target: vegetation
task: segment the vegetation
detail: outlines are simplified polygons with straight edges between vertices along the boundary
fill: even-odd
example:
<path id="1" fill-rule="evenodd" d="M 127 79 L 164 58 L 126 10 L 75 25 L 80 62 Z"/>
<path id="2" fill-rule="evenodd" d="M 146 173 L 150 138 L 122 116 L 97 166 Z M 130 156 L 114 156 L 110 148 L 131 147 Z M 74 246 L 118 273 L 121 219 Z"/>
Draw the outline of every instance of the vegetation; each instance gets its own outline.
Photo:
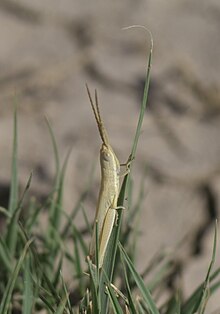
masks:
<path id="1" fill-rule="evenodd" d="M 220 267 L 213 273 L 213 266 L 216 250 L 216 230 L 215 234 L 211 262 L 204 280 L 197 289 L 188 299 L 184 300 L 178 287 L 170 292 L 162 305 L 158 305 L 157 299 L 167 290 L 167 283 L 173 268 L 174 255 L 161 251 L 154 257 L 142 274 L 138 273 L 135 267 L 135 251 L 137 238 L 137 230 L 131 227 L 131 223 L 139 215 L 143 196 L 143 183 L 140 189 L 139 199 L 136 204 L 132 204 L 131 196 L 133 183 L 131 177 L 132 170 L 142 123 L 147 102 L 152 52 L 152 46 L 148 61 L 146 81 L 141 109 L 130 157 L 130 172 L 124 177 L 118 201 L 118 206 L 123 206 L 126 198 L 130 209 L 124 216 L 123 210 L 118 210 L 118 219 L 112 233 L 102 269 L 98 269 L 98 253 L 95 266 L 88 256 L 88 245 L 81 231 L 77 226 L 75 219 L 79 211 L 83 211 L 85 220 L 85 230 L 92 231 L 82 205 L 90 188 L 90 182 L 86 185 L 75 206 L 70 214 L 64 213 L 62 201 L 65 188 L 64 180 L 69 153 L 61 167 L 56 141 L 49 123 L 48 126 L 53 145 L 56 167 L 55 182 L 51 192 L 44 204 L 40 204 L 37 200 L 28 200 L 28 193 L 31 183 L 32 173 L 28 179 L 23 194 L 19 198 L 18 187 L 17 150 L 17 119 L 16 108 L 14 114 L 14 134 L 11 184 L 9 205 L 7 209 L 1 207 L 0 211 L 5 220 L 0 236 L 0 314 L 13 313 L 29 314 L 34 313 L 88 313 L 99 314 L 116 313 L 183 314 L 204 313 L 208 299 L 220 285 L 219 273 Z M 42 209 L 47 210 L 49 219 L 44 234 L 39 230 Z M 68 279 L 64 278 L 62 274 L 63 266 L 68 269 Z M 84 269 L 86 256 L 87 269 Z"/>

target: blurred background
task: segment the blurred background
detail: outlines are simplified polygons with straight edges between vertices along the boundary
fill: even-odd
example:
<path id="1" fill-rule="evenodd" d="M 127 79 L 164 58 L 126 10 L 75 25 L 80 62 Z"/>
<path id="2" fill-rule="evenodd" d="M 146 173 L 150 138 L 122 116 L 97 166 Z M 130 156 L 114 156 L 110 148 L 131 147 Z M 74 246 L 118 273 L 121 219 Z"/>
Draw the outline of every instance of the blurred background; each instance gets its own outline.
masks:
<path id="1" fill-rule="evenodd" d="M 144 185 L 141 215 L 138 224 L 140 231 L 137 259 L 138 269 L 142 270 L 154 253 L 164 247 L 177 250 L 177 271 L 181 276 L 181 284 L 184 288 L 186 296 L 203 280 L 211 257 L 214 231 L 214 222 L 220 211 L 220 57 L 220 1 L 186 0 L 155 1 L 151 0 L 104 1 L 42 0 L 35 1 L 21 0 L 0 0 L 0 160 L 1 164 L 0 179 L 0 204 L 6 206 L 9 193 L 13 120 L 13 105 L 15 98 L 18 105 L 19 155 L 19 180 L 21 187 L 25 185 L 30 171 L 34 172 L 30 194 L 43 199 L 49 192 L 54 179 L 55 167 L 51 142 L 44 116 L 51 120 L 62 160 L 72 146 L 72 152 L 68 166 L 65 184 L 65 210 L 71 210 L 89 179 L 92 167 L 96 164 L 94 183 L 84 205 L 89 217 L 93 220 L 100 181 L 99 164 L 99 154 L 100 140 L 85 88 L 86 81 L 92 90 L 97 87 L 102 115 L 113 147 L 120 161 L 125 162 L 129 155 L 140 108 L 150 44 L 149 35 L 142 29 L 121 30 L 126 26 L 140 24 L 148 27 L 153 34 L 154 48 L 149 101 L 134 167 L 134 179 L 133 204 L 138 201 L 140 190 Z M 220 307 L 220 301 L 217 297 L 210 300 L 208 312 Z"/>

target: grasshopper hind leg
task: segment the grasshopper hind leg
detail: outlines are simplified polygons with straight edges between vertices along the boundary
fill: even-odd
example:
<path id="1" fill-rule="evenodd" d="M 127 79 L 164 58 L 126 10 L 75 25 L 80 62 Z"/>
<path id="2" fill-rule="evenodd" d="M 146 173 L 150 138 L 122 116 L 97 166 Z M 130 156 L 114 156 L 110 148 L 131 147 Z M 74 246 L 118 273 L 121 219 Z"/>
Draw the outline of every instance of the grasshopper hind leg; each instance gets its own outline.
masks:
<path id="1" fill-rule="evenodd" d="M 104 260 L 105 252 L 106 254 L 107 245 L 109 241 L 113 227 L 114 226 L 117 212 L 116 209 L 110 208 L 109 208 L 106 214 L 106 216 L 104 221 L 102 230 L 100 238 L 99 257 L 99 268 L 101 268 Z"/>

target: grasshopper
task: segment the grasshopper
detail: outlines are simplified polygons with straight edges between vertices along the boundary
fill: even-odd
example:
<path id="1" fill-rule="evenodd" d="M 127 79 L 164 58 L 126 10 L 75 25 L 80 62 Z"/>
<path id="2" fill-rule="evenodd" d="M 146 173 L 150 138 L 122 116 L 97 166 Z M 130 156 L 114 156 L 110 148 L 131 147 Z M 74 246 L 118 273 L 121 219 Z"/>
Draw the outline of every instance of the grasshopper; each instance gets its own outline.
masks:
<path id="1" fill-rule="evenodd" d="M 92 238 L 89 250 L 89 254 L 91 258 L 93 263 L 95 263 L 96 239 L 96 229 L 97 232 L 99 247 L 98 255 L 99 259 L 99 268 L 102 267 L 105 254 L 112 230 L 117 217 L 117 204 L 119 192 L 119 184 L 120 164 L 109 142 L 108 136 L 101 117 L 99 108 L 98 101 L 97 91 L 95 89 L 95 105 L 94 103 L 91 94 L 87 85 L 86 86 L 91 106 L 95 117 L 102 143 L 100 151 L 101 180 L 101 182 L 98 200 L 95 217 L 95 222 L 94 224 Z M 97 224 L 97 230 L 96 227 L 96 222 Z"/>

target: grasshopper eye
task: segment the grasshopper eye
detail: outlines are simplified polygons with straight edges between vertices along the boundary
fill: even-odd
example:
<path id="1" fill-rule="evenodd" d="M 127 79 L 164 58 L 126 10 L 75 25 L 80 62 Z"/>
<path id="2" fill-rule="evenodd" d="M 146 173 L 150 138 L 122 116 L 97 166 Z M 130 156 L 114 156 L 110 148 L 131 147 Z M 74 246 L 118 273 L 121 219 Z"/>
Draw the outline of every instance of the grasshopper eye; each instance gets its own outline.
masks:
<path id="1" fill-rule="evenodd" d="M 105 161 L 109 161 L 110 159 L 110 154 L 109 153 L 105 153 L 103 154 L 103 158 Z"/>

